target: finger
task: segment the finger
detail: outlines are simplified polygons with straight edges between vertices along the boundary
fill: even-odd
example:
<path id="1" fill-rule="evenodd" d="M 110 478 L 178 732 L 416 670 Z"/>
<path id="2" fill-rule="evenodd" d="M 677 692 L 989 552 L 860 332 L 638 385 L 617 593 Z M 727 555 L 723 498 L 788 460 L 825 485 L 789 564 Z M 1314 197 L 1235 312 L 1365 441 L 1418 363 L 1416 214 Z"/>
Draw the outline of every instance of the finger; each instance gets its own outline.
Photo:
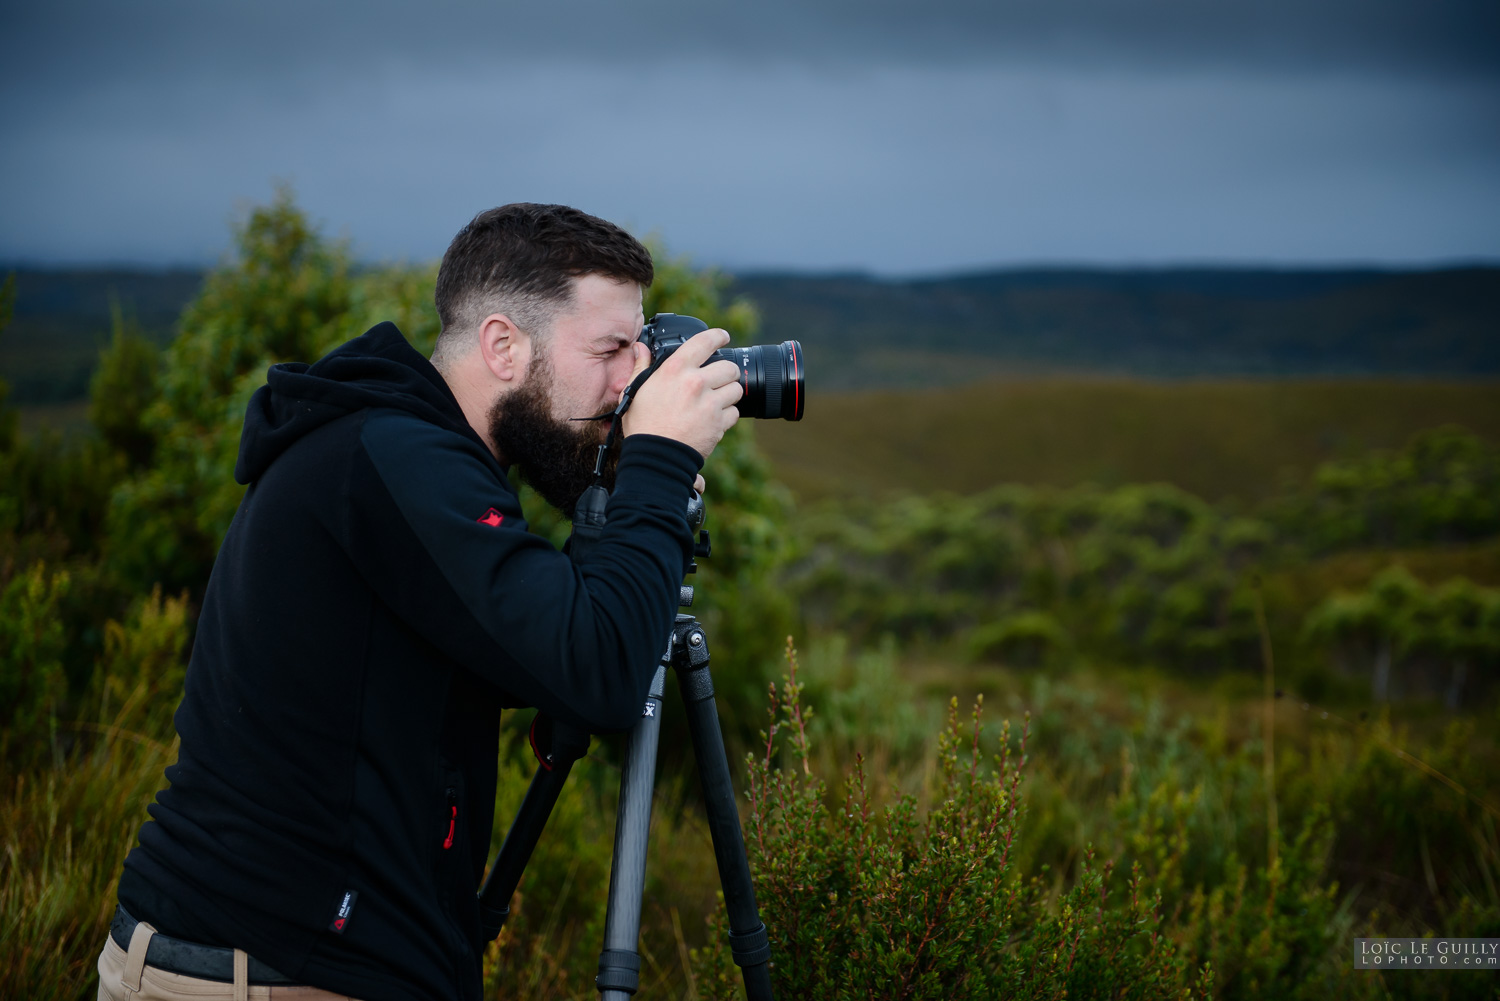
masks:
<path id="1" fill-rule="evenodd" d="M 698 494 L 702 495 L 706 490 L 706 482 L 704 478 L 700 473 L 695 478 L 693 488 Z"/>
<path id="2" fill-rule="evenodd" d="M 665 365 L 674 365 L 680 368 L 699 368 L 713 352 L 727 345 L 730 340 L 728 333 L 720 328 L 711 328 L 696 334 L 684 342 L 673 354 Z"/>
<path id="3" fill-rule="evenodd" d="M 737 364 L 726 359 L 715 362 L 702 369 L 706 383 L 710 389 L 718 389 L 730 384 L 741 382 L 742 372 Z"/>
<path id="4" fill-rule="evenodd" d="M 732 407 L 746 394 L 745 384 L 737 377 L 729 381 L 716 386 L 709 382 L 710 392 L 715 398 L 715 404 L 720 407 Z M 718 366 L 711 366 L 710 368 L 702 370 L 707 374 Z"/>

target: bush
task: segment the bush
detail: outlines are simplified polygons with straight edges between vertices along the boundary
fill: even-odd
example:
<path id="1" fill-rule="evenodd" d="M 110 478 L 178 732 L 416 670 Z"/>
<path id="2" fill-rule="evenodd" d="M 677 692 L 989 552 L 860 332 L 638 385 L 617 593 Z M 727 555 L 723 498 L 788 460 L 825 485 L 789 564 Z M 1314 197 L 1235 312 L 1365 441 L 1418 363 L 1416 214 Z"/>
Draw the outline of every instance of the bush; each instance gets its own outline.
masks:
<path id="1" fill-rule="evenodd" d="M 244 490 L 232 476 L 246 404 L 251 394 L 263 381 L 266 368 L 276 362 L 315 359 L 336 344 L 361 332 L 347 329 L 353 283 L 346 248 L 324 242 L 283 189 L 271 206 L 254 209 L 236 235 L 236 256 L 206 276 L 202 289 L 180 318 L 178 334 L 166 351 L 160 394 L 141 420 L 153 462 L 117 488 L 110 504 L 107 555 L 114 570 L 141 594 L 159 583 L 174 592 L 185 588 L 201 594 L 221 541 Z"/>
<path id="2" fill-rule="evenodd" d="M 100 355 L 99 364 L 90 381 L 89 421 L 106 443 L 123 456 L 131 469 L 149 464 L 156 443 L 144 423 L 146 413 L 155 400 L 159 391 L 158 376 L 161 365 L 160 351 L 115 309 L 110 345 Z"/>
<path id="3" fill-rule="evenodd" d="M 1306 645 L 1332 653 L 1335 665 L 1349 673 L 1364 677 L 1368 668 L 1374 701 L 1385 701 L 1396 695 L 1441 696 L 1449 709 L 1476 703 L 1494 689 L 1500 658 L 1500 589 L 1479 587 L 1462 578 L 1454 578 L 1434 587 L 1425 585 L 1399 564 L 1376 574 L 1362 592 L 1336 591 L 1310 610 L 1303 621 L 1302 638 Z"/>
<path id="4" fill-rule="evenodd" d="M 1407 546 L 1421 544 L 1470 542 L 1500 535 L 1500 449 L 1463 429 L 1451 426 L 1420 433 L 1396 452 L 1375 452 L 1359 458 L 1322 464 L 1315 473 L 1312 483 L 1281 498 L 1271 509 L 1271 516 L 1285 532 L 1314 552 L 1322 553 L 1358 546 Z"/>
<path id="5" fill-rule="evenodd" d="M 1025 731 L 990 735 L 980 726 L 979 708 L 962 722 L 952 701 L 927 786 L 890 800 L 859 755 L 846 770 L 842 794 L 830 797 L 811 747 L 818 720 L 803 701 L 802 674 L 789 650 L 789 672 L 777 691 L 762 750 L 751 758 L 746 833 L 762 916 L 770 930 L 777 996 L 793 998 L 902 997 L 1191 997 L 1283 999 L 1487 996 L 1485 974 L 1405 978 L 1401 984 L 1353 971 L 1348 948 L 1354 936 L 1490 934 L 1500 915 L 1482 872 L 1500 855 L 1485 797 L 1494 758 L 1473 753 L 1472 731 L 1454 723 L 1439 747 L 1404 750 L 1410 739 L 1379 724 L 1367 730 L 1334 723 L 1292 745 L 1280 742 L 1275 785 L 1284 808 L 1269 850 L 1261 739 L 1232 737 L 1224 719 L 1168 718 L 1159 704 L 1100 698 L 1099 692 L 1035 675 Z M 710 917 L 711 943 L 694 955 L 698 991 L 705 997 L 732 997 L 738 980 L 722 938 L 727 931 L 722 909 Z M 1396 890 L 1396 874 L 1435 865 L 1406 892 Z"/>
<path id="6" fill-rule="evenodd" d="M 0 733 L 6 738 L 0 750 L 3 759 L 32 756 L 49 747 L 57 753 L 56 727 L 58 710 L 68 691 L 63 661 L 66 638 L 59 610 L 70 583 L 66 571 L 48 571 L 45 563 L 37 563 L 13 577 L 0 594 Z"/>
<path id="7" fill-rule="evenodd" d="M 877 647 L 853 652 L 846 637 L 835 634 L 812 643 L 801 674 L 809 702 L 824 707 L 811 721 L 809 734 L 818 750 L 817 764 L 830 769 L 861 754 L 874 774 L 883 774 L 887 768 L 922 767 L 937 717 L 905 677 L 894 638 L 887 635 Z"/>
<path id="8" fill-rule="evenodd" d="M 788 642 L 790 672 L 773 696 L 763 754 L 750 758 L 748 841 L 760 908 L 771 933 L 773 974 L 779 997 L 966 998 L 1068 996 L 1154 997 L 1196 989 L 1206 998 L 1213 980 L 1209 969 L 1188 972 L 1161 931 L 1162 916 L 1133 873 L 1130 900 L 1112 901 L 1107 885 L 1112 865 L 1095 866 L 1093 852 L 1084 857 L 1080 877 L 1052 909 L 1046 906 L 1049 889 L 1044 879 L 1023 879 L 1014 871 L 1012 854 L 1022 808 L 1018 790 L 1027 761 L 1025 731 L 1013 753 L 1007 724 L 1000 736 L 1001 752 L 988 764 L 981 750 L 980 703 L 966 724 L 960 721 L 955 698 L 938 744 L 938 774 L 928 810 L 919 812 L 916 798 L 908 795 L 881 811 L 873 809 L 860 755 L 846 779 L 842 808 L 834 813 L 825 806 L 823 783 L 811 774 L 807 713 L 802 705 L 796 658 Z M 731 997 L 732 980 L 720 949 L 699 952 L 699 981 L 708 996 Z M 788 731 L 790 746 L 782 749 L 776 737 Z"/>
<path id="9" fill-rule="evenodd" d="M 978 628 L 971 633 L 968 642 L 969 659 L 983 662 L 1000 663 L 1023 667 L 1047 666 L 1055 662 L 1066 645 L 1066 637 L 1063 630 L 1052 616 L 1044 612 L 1030 611 L 1016 614 Z"/>
<path id="10" fill-rule="evenodd" d="M 1274 544 L 1263 522 L 1220 514 L 1201 501 L 1169 486 L 1149 485 L 1106 491 L 1083 487 L 1063 491 L 1006 486 L 970 497 L 904 498 L 895 503 L 824 509 L 808 519 L 802 547 L 788 573 L 788 586 L 799 599 L 809 628 L 845 632 L 859 644 L 889 632 L 902 642 L 931 650 L 953 649 L 971 658 L 1005 658 L 993 642 L 1014 630 L 1030 630 L 1032 651 L 1012 650 L 1012 654 L 1049 659 L 1062 647 L 1130 662 L 1154 662 L 1195 669 L 1258 663 L 1257 631 L 1242 576 L 1262 561 Z"/>
<path id="11" fill-rule="evenodd" d="M 99 667 L 100 709 L 103 718 L 115 717 L 115 725 L 165 738 L 172 734 L 171 716 L 181 699 L 191 621 L 186 594 L 164 599 L 159 586 L 145 599 L 136 603 L 123 623 L 110 619 L 104 627 L 104 650 Z"/>

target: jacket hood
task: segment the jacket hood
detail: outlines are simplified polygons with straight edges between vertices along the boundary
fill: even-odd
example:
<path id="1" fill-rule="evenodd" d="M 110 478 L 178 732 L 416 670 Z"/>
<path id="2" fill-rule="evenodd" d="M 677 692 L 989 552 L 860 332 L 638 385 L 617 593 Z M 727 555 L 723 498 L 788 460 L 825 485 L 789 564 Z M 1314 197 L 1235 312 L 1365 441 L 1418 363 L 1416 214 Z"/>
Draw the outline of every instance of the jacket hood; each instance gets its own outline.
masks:
<path id="1" fill-rule="evenodd" d="M 247 485 L 260 477 L 280 454 L 306 434 L 345 415 L 369 407 L 401 409 L 481 443 L 440 373 L 408 343 L 394 323 L 382 322 L 313 363 L 283 363 L 269 367 L 266 385 L 254 392 L 247 409 L 235 473 L 236 482 Z"/>

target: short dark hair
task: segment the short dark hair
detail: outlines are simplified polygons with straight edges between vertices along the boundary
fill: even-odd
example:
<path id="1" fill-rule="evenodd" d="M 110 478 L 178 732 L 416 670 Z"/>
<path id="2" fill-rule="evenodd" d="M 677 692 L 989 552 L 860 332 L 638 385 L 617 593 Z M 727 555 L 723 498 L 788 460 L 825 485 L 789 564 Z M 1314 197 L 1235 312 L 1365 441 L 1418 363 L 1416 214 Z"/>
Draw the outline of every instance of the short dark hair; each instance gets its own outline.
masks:
<path id="1" fill-rule="evenodd" d="M 514 203 L 481 212 L 459 231 L 443 256 L 433 296 L 442 326 L 437 353 L 453 341 L 447 335 L 470 331 L 488 314 L 500 311 L 533 336 L 544 332 L 557 309 L 570 303 L 572 295 L 571 279 L 591 273 L 648 287 L 655 277 L 651 255 L 641 243 L 617 225 L 565 205 Z"/>

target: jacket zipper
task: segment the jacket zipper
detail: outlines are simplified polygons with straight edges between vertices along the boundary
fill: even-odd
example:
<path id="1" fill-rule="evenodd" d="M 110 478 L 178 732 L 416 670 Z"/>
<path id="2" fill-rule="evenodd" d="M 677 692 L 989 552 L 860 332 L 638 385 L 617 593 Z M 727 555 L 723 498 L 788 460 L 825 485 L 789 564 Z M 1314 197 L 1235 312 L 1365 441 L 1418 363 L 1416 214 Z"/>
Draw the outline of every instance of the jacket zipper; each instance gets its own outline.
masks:
<path id="1" fill-rule="evenodd" d="M 442 844 L 444 850 L 450 850 L 454 843 L 458 811 L 456 790 L 450 786 L 446 791 L 446 796 L 450 811 L 450 823 L 447 835 Z"/>

